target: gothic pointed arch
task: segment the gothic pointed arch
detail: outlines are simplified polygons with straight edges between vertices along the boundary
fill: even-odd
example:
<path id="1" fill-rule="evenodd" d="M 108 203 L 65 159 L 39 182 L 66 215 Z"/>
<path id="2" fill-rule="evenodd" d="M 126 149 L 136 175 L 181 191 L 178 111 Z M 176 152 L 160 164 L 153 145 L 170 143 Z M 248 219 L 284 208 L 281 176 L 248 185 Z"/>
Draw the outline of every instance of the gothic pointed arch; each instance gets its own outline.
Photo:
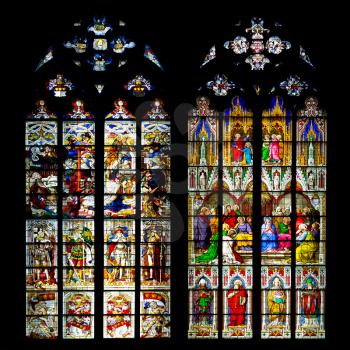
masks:
<path id="1" fill-rule="evenodd" d="M 74 22 L 66 37 L 52 44 L 39 60 L 33 75 L 33 94 L 38 100 L 33 111 L 25 121 L 26 223 L 26 336 L 33 339 L 170 338 L 170 283 L 171 279 L 170 168 L 171 117 L 167 111 L 165 89 L 163 81 L 164 68 L 151 43 L 137 39 L 143 36 L 130 31 L 126 23 L 113 17 L 96 16 Z"/>
<path id="2" fill-rule="evenodd" d="M 319 106 L 316 82 L 317 68 L 308 49 L 289 39 L 288 34 L 281 24 L 256 17 L 249 22 L 239 21 L 228 38 L 218 40 L 209 49 L 199 67 L 198 85 L 201 97 L 197 98 L 197 107 L 189 113 L 188 122 L 189 174 L 188 213 L 188 264 L 189 312 L 188 337 L 197 339 L 244 338 L 325 338 L 325 286 L 326 199 L 327 125 L 326 112 Z M 198 283 L 204 272 L 210 283 Z M 205 198 L 216 198 L 209 201 Z"/>

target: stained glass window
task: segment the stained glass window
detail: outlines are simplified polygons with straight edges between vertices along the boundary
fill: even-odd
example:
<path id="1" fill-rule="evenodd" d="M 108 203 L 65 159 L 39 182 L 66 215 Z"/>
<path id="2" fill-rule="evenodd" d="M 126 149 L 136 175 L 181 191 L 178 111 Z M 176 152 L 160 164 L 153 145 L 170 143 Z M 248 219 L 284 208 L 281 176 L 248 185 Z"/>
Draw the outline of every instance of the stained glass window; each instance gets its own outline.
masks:
<path id="1" fill-rule="evenodd" d="M 140 272 L 141 285 L 140 298 L 140 317 L 141 337 L 170 337 L 170 308 L 171 302 L 170 297 L 171 267 L 171 227 L 170 192 L 171 188 L 170 175 L 170 156 L 169 151 L 171 143 L 171 130 L 169 114 L 164 110 L 162 101 L 156 99 L 151 105 L 149 110 L 143 117 L 141 125 L 141 205 Z M 155 330 L 153 324 L 158 325 Z"/>
<path id="2" fill-rule="evenodd" d="M 200 96 L 197 100 L 197 108 L 190 113 L 188 124 L 188 162 L 189 166 L 188 219 L 188 261 L 189 265 L 188 272 L 189 302 L 189 337 L 205 336 L 209 338 L 218 338 L 218 303 L 219 269 L 218 258 L 219 244 L 218 199 L 218 168 L 219 121 L 218 114 L 210 108 L 209 99 Z"/>
<path id="3" fill-rule="evenodd" d="M 170 162 L 171 121 L 162 101 L 149 93 L 160 88 L 154 85 L 153 77 L 164 69 L 159 59 L 148 43 L 141 46 L 141 54 L 138 59 L 133 50 L 137 44 L 125 36 L 125 23 L 121 21 L 114 27 L 103 17 L 96 17 L 86 27 L 79 21 L 73 25 L 73 37 L 58 47 L 52 47 L 38 65 L 36 71 L 42 71 L 51 64 L 50 76 L 37 90 L 48 99 L 59 113 L 51 113 L 43 99 L 38 102 L 34 111 L 27 119 L 25 125 L 26 169 L 26 295 L 27 337 L 40 339 L 151 338 L 170 338 L 171 224 L 170 195 L 171 191 Z M 122 98 L 117 99 L 104 89 L 106 85 L 111 90 L 112 85 L 106 71 L 112 76 Z M 107 100 L 114 101 L 114 109 L 106 115 Z M 79 96 L 86 96 L 88 105 L 95 111 L 96 119 Z M 128 101 L 130 100 L 133 112 L 129 111 Z M 70 103 L 74 107 L 68 112 Z M 133 72 L 136 64 L 138 72 Z"/>
<path id="4" fill-rule="evenodd" d="M 280 67 L 284 61 L 275 62 L 275 57 L 286 55 L 289 50 L 294 51 L 294 44 L 278 37 L 279 24 L 266 28 L 263 18 L 253 18 L 250 26 L 240 35 L 242 21 L 236 25 L 236 37 L 222 44 L 225 50 L 217 50 L 218 44 L 212 46 L 200 67 L 204 77 L 199 90 L 207 92 L 196 100 L 197 107 L 190 112 L 188 122 L 188 301 L 189 307 L 188 338 L 206 339 L 215 338 L 255 338 L 272 339 L 309 338 L 325 338 L 325 279 L 326 215 L 326 176 L 327 136 L 325 111 L 318 107 L 318 100 L 310 95 L 310 88 L 316 91 L 296 64 L 292 74 Z M 315 68 L 305 50 L 298 46 L 296 60 Z M 249 101 L 250 109 L 241 97 L 234 97 L 238 90 Z M 275 74 L 268 68 L 271 63 L 280 74 Z M 268 76 L 265 81 L 260 71 L 268 70 Z M 248 64 L 252 74 L 244 72 Z M 229 100 L 233 107 L 226 107 Z M 231 63 L 236 67 L 232 72 Z M 213 102 L 209 106 L 209 97 Z"/>
<path id="5" fill-rule="evenodd" d="M 252 338 L 252 319 L 253 257 L 253 173 L 253 112 L 246 107 L 242 98 L 236 96 L 232 101 L 232 107 L 224 111 L 222 131 L 223 135 L 222 151 L 223 155 L 222 186 L 223 190 L 222 209 L 222 230 L 223 234 L 222 249 L 223 311 L 223 324 L 222 337 L 227 338 Z"/>
<path id="6" fill-rule="evenodd" d="M 58 253 L 58 235 L 57 206 L 58 178 L 57 174 L 58 128 L 56 117 L 53 113 L 49 112 L 44 101 L 40 100 L 32 114 L 28 116 L 25 126 L 25 140 L 26 156 L 25 160 L 26 178 L 26 313 L 27 317 L 26 326 L 26 333 L 28 337 L 40 339 L 52 339 L 58 337 Z"/>
<path id="7" fill-rule="evenodd" d="M 261 334 L 263 338 L 274 338 L 278 337 L 287 338 L 291 337 L 291 325 L 290 321 L 291 307 L 291 266 L 292 232 L 291 216 L 293 216 L 291 183 L 292 175 L 292 113 L 283 106 L 283 100 L 279 97 L 274 97 L 271 103 L 271 107 L 262 112 L 262 130 L 261 211 L 262 218 L 261 223 L 261 287 L 262 291 L 261 300 L 262 325 Z"/>
<path id="8" fill-rule="evenodd" d="M 296 337 L 302 338 L 325 337 L 325 292 L 326 282 L 325 278 L 326 270 L 326 203 L 327 127 L 326 112 L 318 107 L 318 102 L 316 98 L 310 97 L 305 100 L 305 107 L 297 112 L 296 177 L 296 197 L 295 201 L 296 209 L 295 261 L 296 265 L 295 277 L 296 297 Z"/>
<path id="9" fill-rule="evenodd" d="M 136 166 L 136 118 L 126 110 L 126 101 L 118 100 L 115 104 L 116 109 L 107 115 L 105 123 L 104 136 L 105 151 L 104 160 L 104 218 L 104 286 L 105 290 L 104 297 L 104 337 L 115 338 L 135 337 L 135 284 L 136 274 L 135 270 L 136 238 Z"/>
<path id="10" fill-rule="evenodd" d="M 63 338 L 94 338 L 94 311 L 95 251 L 94 247 L 95 237 L 95 158 L 94 154 L 95 138 L 95 123 L 92 115 L 84 110 L 84 102 L 77 99 L 73 104 L 73 112 L 67 114 L 62 126 L 63 136 L 63 150 L 64 156 L 62 184 L 62 226 L 63 294 Z"/>
<path id="11" fill-rule="evenodd" d="M 115 102 L 115 109 L 105 117 L 105 173 L 104 180 L 105 253 L 104 290 L 115 290 L 111 292 L 105 292 L 105 307 L 104 336 L 111 338 L 135 337 L 135 317 L 140 314 L 140 338 L 170 337 L 170 229 L 170 159 L 168 154 L 170 145 L 170 121 L 161 101 L 157 100 L 151 103 L 150 108 L 140 122 L 127 108 L 127 102 L 120 99 Z M 126 306 L 123 310 L 117 302 L 122 297 Z M 139 298 L 139 310 L 135 309 L 135 298 Z M 141 126 L 141 139 L 137 134 L 137 130 Z M 141 269 L 135 269 L 137 260 Z M 140 288 L 139 295 L 136 295 L 136 287 Z"/>
<path id="12" fill-rule="evenodd" d="M 26 339 L 57 340 L 56 344 L 68 344 L 72 340 L 91 344 L 148 343 L 166 345 L 178 340 L 189 343 L 204 339 L 229 342 L 280 339 L 321 339 L 326 337 L 326 291 L 327 185 L 327 113 L 319 105 L 320 95 L 315 86 L 316 67 L 305 48 L 290 40 L 279 22 L 266 22 L 261 18 L 254 18 L 248 23 L 238 22 L 227 41 L 211 43 L 198 67 L 200 79 L 190 111 L 184 118 L 176 118 L 178 128 L 172 129 L 171 98 L 164 95 L 163 83 L 165 68 L 153 47 L 128 36 L 125 22 L 98 16 L 76 22 L 65 41 L 50 47 L 36 67 L 35 94 L 38 100 L 33 111 L 25 120 L 24 204 L 25 286 L 23 315 Z M 184 172 L 187 182 L 173 184 L 171 173 L 181 177 L 171 164 L 178 164 L 177 141 L 187 139 L 187 165 Z M 176 242 L 177 218 L 177 208 L 186 222 L 185 235 Z M 180 135 L 182 122 L 188 134 Z"/>
<path id="13" fill-rule="evenodd" d="M 252 293 L 253 279 L 252 268 L 253 236 L 252 225 L 253 177 L 252 164 L 253 160 L 252 145 L 253 113 L 244 106 L 243 98 L 235 97 L 232 101 L 232 106 L 220 114 L 210 109 L 209 100 L 201 96 L 197 101 L 197 108 L 190 113 L 189 120 L 188 146 L 189 150 L 189 186 L 188 205 L 189 214 L 188 223 L 189 269 L 188 273 L 190 318 L 189 323 L 189 337 L 218 338 L 219 324 L 222 324 L 222 338 L 250 338 L 252 334 Z M 220 297 L 223 303 L 218 303 Z"/>

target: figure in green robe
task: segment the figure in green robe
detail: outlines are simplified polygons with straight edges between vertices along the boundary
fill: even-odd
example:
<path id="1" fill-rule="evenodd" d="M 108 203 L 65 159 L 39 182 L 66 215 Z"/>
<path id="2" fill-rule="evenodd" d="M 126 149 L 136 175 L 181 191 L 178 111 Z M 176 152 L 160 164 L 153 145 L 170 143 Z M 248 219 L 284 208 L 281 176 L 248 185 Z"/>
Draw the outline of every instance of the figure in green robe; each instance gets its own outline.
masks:
<path id="1" fill-rule="evenodd" d="M 217 232 L 212 236 L 210 245 L 207 251 L 205 252 L 201 255 L 195 258 L 195 262 L 198 263 L 208 263 L 215 259 L 218 255 L 218 244 L 219 232 Z M 223 236 L 226 236 L 228 232 L 229 231 L 223 231 Z"/>
<path id="2" fill-rule="evenodd" d="M 269 158 L 270 148 L 269 135 L 265 135 L 264 140 L 262 147 L 262 159 L 263 161 L 267 161 Z"/>
<path id="3" fill-rule="evenodd" d="M 291 245 L 292 239 L 290 223 L 291 221 L 290 217 L 283 217 L 283 222 L 279 223 L 278 246 L 278 250 L 289 250 L 291 249 Z"/>

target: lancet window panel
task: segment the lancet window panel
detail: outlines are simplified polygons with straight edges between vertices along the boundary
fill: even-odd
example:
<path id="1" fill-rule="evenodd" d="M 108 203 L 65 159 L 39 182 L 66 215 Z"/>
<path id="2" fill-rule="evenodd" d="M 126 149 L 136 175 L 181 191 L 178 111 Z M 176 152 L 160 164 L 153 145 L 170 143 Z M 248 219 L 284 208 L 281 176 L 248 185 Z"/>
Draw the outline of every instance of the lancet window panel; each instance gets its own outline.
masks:
<path id="1" fill-rule="evenodd" d="M 25 271 L 26 285 L 26 336 L 37 339 L 56 339 L 59 333 L 58 312 L 59 295 L 58 290 L 58 224 L 57 219 L 58 199 L 58 169 L 57 165 L 58 143 L 58 129 L 57 116 L 48 110 L 44 100 L 38 101 L 32 114 L 28 115 L 25 125 L 25 186 L 26 220 L 25 224 L 26 230 L 25 238 L 26 246 L 26 267 Z"/>

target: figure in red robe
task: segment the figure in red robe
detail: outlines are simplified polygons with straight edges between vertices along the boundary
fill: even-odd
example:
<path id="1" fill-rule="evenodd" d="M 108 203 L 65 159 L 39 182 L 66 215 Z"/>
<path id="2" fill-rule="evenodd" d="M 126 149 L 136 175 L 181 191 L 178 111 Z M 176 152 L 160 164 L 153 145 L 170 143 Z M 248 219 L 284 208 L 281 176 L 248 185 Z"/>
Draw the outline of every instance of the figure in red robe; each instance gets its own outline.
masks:
<path id="1" fill-rule="evenodd" d="M 245 142 L 243 138 L 242 138 L 240 134 L 236 134 L 233 141 L 232 152 L 233 161 L 236 163 L 241 162 L 243 158 L 243 153 L 240 151 L 244 148 L 244 144 Z"/>
<path id="2" fill-rule="evenodd" d="M 307 326 L 313 326 L 317 325 L 318 318 L 320 313 L 321 297 L 319 291 L 314 289 L 312 281 L 309 277 L 306 281 L 306 290 L 302 294 L 301 301 L 302 305 L 302 309 L 305 320 L 304 324 Z"/>
<path id="3" fill-rule="evenodd" d="M 295 225 L 296 229 L 296 231 L 298 231 L 299 227 L 301 224 L 305 224 L 305 218 L 304 220 L 303 214 L 301 209 L 297 208 L 296 210 L 296 214 L 297 216 Z"/>
<path id="4" fill-rule="evenodd" d="M 235 228 L 237 223 L 237 217 L 242 215 L 239 209 L 239 206 L 235 204 L 234 206 L 233 204 L 233 208 L 231 211 L 231 206 L 229 205 L 226 206 L 225 211 L 223 217 L 223 223 L 224 223 L 228 224 L 230 228 Z"/>
<path id="5" fill-rule="evenodd" d="M 247 299 L 247 293 L 243 286 L 241 280 L 235 280 L 233 288 L 229 292 L 227 296 L 228 300 L 228 304 L 230 313 L 230 321 L 229 326 L 239 326 L 245 324 L 245 319 Z"/>
<path id="6" fill-rule="evenodd" d="M 229 205 L 227 205 L 225 209 L 225 211 L 223 217 L 223 223 L 224 223 L 228 224 L 230 228 L 235 226 L 237 222 L 237 215 L 235 211 L 231 209 L 231 206 Z"/>
<path id="7" fill-rule="evenodd" d="M 79 192 L 79 188 L 78 177 L 76 172 L 75 172 L 69 176 L 66 177 L 65 181 L 66 193 L 73 194 L 77 194 L 75 193 Z"/>

